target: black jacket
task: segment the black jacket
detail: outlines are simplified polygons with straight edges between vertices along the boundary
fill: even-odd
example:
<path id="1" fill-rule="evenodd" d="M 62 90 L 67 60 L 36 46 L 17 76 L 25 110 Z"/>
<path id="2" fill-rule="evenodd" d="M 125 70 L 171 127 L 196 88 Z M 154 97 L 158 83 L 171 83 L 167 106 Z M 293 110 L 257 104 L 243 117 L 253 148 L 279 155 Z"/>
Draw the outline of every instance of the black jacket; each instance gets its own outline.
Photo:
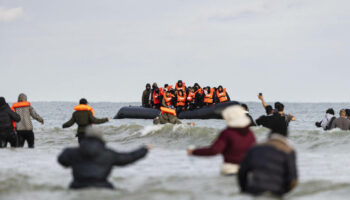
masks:
<path id="1" fill-rule="evenodd" d="M 13 130 L 13 128 L 12 121 L 19 122 L 21 119 L 19 115 L 15 112 L 12 111 L 8 104 L 4 104 L 0 106 L 0 131 L 4 131 Z"/>
<path id="2" fill-rule="evenodd" d="M 64 150 L 58 158 L 58 162 L 62 165 L 66 167 L 72 167 L 73 171 L 73 177 L 74 179 L 70 186 L 70 188 L 76 189 L 90 187 L 113 188 L 112 184 L 108 182 L 107 178 L 111 172 L 113 166 L 123 166 L 131 163 L 145 156 L 148 152 L 147 148 L 143 147 L 137 150 L 130 153 L 119 153 L 112 150 L 106 148 L 104 142 L 96 138 L 88 137 L 83 140 L 78 148 L 68 148 Z"/>
<path id="3" fill-rule="evenodd" d="M 282 195 L 288 192 L 296 185 L 297 181 L 296 155 L 294 151 L 285 141 L 284 137 L 274 134 L 272 134 L 270 139 L 266 142 L 256 146 L 250 149 L 241 163 L 238 177 L 241 191 L 255 195 L 259 195 L 265 192 L 269 192 L 276 195 Z"/>

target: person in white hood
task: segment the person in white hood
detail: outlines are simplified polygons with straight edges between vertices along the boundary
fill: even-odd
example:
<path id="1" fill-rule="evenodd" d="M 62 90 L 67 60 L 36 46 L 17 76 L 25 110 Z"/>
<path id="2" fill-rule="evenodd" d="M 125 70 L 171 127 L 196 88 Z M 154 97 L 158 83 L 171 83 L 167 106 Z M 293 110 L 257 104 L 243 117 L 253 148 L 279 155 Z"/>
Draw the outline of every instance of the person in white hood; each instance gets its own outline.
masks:
<path id="1" fill-rule="evenodd" d="M 331 129 L 331 125 L 334 119 L 335 119 L 337 118 L 333 115 L 335 114 L 333 109 L 331 108 L 329 108 L 326 112 L 326 113 L 322 121 L 318 122 L 317 122 L 314 124 L 318 127 L 322 127 L 325 130 L 329 130 Z"/>

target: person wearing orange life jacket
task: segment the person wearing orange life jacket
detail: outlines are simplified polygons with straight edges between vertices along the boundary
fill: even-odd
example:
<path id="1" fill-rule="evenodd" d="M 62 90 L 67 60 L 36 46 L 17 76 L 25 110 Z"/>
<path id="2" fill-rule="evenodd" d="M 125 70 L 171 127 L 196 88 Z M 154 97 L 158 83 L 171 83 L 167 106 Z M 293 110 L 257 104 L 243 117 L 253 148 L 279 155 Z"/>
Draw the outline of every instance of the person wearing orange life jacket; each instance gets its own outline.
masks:
<path id="1" fill-rule="evenodd" d="M 72 126 L 75 122 L 78 126 L 76 137 L 78 137 L 78 142 L 80 143 L 85 136 L 85 132 L 87 128 L 91 126 L 93 124 L 101 124 L 106 122 L 109 121 L 109 118 L 103 118 L 99 119 L 94 117 L 95 112 L 91 106 L 89 106 L 87 101 L 85 98 L 81 98 L 83 99 L 80 99 L 79 105 L 74 107 L 75 112 L 72 115 L 71 119 L 62 125 L 63 128 L 67 128 Z"/>
<path id="2" fill-rule="evenodd" d="M 31 117 L 36 120 L 42 124 L 44 124 L 44 121 L 40 115 L 36 113 L 35 109 L 31 106 L 31 103 L 27 101 L 27 97 L 25 94 L 21 93 L 18 98 L 18 102 L 17 102 L 12 105 L 12 109 L 18 114 L 21 116 L 21 121 L 17 123 L 16 124 L 15 126 L 18 138 L 18 147 L 23 147 L 26 141 L 27 143 L 29 148 L 34 148 L 34 140 L 35 140 L 31 118 Z"/>
<path id="3" fill-rule="evenodd" d="M 151 98 L 152 107 L 155 109 L 160 109 L 161 102 L 162 90 L 159 89 L 157 83 L 153 83 L 152 87 Z"/>
<path id="4" fill-rule="evenodd" d="M 218 88 L 216 91 L 215 99 L 215 103 L 221 103 L 230 101 L 230 98 L 226 90 L 226 88 L 223 88 L 220 84 Z"/>
<path id="5" fill-rule="evenodd" d="M 163 92 L 165 93 L 166 92 L 171 90 L 173 86 L 172 85 L 164 84 Z"/>
<path id="6" fill-rule="evenodd" d="M 203 101 L 204 105 L 209 106 L 214 104 L 214 93 L 215 89 L 214 88 L 210 88 L 208 85 L 204 90 L 204 92 Z"/>
<path id="7" fill-rule="evenodd" d="M 168 107 L 174 105 L 174 95 L 171 94 L 170 91 L 166 91 L 165 95 L 163 97 L 162 102 L 162 106 L 164 107 Z"/>
<path id="8" fill-rule="evenodd" d="M 7 143 L 10 143 L 12 148 L 17 146 L 17 136 L 14 129 L 13 125 L 13 121 L 18 122 L 21 120 L 21 117 L 15 112 L 11 110 L 4 97 L 0 97 L 0 148 L 3 148 L 7 146 Z"/>
<path id="9" fill-rule="evenodd" d="M 186 93 L 185 93 L 181 90 L 180 89 L 177 93 L 176 104 L 176 110 L 177 114 L 178 114 L 185 109 L 186 103 Z"/>
<path id="10" fill-rule="evenodd" d="M 186 86 L 184 82 L 181 81 L 183 80 L 178 80 L 177 84 L 176 82 L 175 90 L 177 91 L 182 90 L 184 92 L 186 92 Z"/>
<path id="11" fill-rule="evenodd" d="M 197 108 L 197 109 L 202 107 L 203 105 L 203 98 L 204 100 L 203 94 L 203 90 L 198 83 L 195 83 L 194 85 L 195 101 L 195 108 Z"/>
<path id="12" fill-rule="evenodd" d="M 196 93 L 195 93 L 193 88 L 191 87 L 187 88 L 189 89 L 189 92 L 188 92 L 186 100 L 187 104 L 187 109 L 190 110 L 194 110 L 196 107 L 195 100 L 196 102 Z"/>
<path id="13" fill-rule="evenodd" d="M 181 121 L 178 120 L 176 110 L 171 106 L 169 107 L 160 107 L 161 111 L 160 115 L 153 120 L 153 124 L 157 125 L 158 124 L 165 124 L 169 123 L 174 124 L 181 124 Z"/>

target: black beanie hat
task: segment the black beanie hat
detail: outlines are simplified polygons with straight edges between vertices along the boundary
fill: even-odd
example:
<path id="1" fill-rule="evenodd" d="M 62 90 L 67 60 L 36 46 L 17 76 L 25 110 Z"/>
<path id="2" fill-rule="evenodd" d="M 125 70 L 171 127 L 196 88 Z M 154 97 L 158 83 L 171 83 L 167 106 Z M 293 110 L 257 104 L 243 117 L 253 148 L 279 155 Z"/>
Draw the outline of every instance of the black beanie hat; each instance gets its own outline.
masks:
<path id="1" fill-rule="evenodd" d="M 4 97 L 0 97 L 0 106 L 7 104 L 6 103 L 6 101 Z"/>
<path id="2" fill-rule="evenodd" d="M 88 104 L 88 102 L 85 98 L 81 98 L 83 99 L 80 99 L 79 103 L 82 104 Z"/>

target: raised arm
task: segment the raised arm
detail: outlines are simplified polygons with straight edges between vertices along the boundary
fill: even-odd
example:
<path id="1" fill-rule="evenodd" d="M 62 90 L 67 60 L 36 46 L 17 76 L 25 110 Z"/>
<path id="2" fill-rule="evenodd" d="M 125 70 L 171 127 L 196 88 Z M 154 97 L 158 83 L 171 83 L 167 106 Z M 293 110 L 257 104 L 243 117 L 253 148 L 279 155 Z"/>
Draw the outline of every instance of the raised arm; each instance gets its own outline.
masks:
<path id="1" fill-rule="evenodd" d="M 65 123 L 64 123 L 62 127 L 65 128 L 71 127 L 75 122 L 75 119 L 74 114 L 73 114 L 70 120 Z"/>
<path id="2" fill-rule="evenodd" d="M 34 108 L 30 106 L 29 111 L 30 111 L 30 115 L 36 120 L 41 123 L 45 122 L 44 121 L 40 115 L 36 113 L 35 109 Z"/>
<path id="3" fill-rule="evenodd" d="M 112 156 L 114 157 L 113 164 L 119 166 L 123 166 L 134 162 L 142 158 L 148 153 L 148 149 L 146 147 L 142 147 L 134 151 L 127 153 L 125 153 L 113 152 L 114 155 Z"/>
<path id="4" fill-rule="evenodd" d="M 101 124 L 109 121 L 109 119 L 107 118 L 100 118 L 102 119 L 96 118 L 94 117 L 90 111 L 89 113 L 89 118 L 90 122 L 91 122 L 95 124 Z"/>
<path id="5" fill-rule="evenodd" d="M 225 149 L 226 145 L 225 138 L 224 140 L 224 135 L 221 133 L 214 143 L 209 147 L 201 148 L 200 148 L 193 150 L 192 154 L 198 156 L 210 156 L 215 155 L 220 153 Z"/>
<path id="6" fill-rule="evenodd" d="M 262 94 L 260 95 L 259 93 L 258 97 L 261 101 L 264 108 L 267 106 L 267 105 Z"/>

